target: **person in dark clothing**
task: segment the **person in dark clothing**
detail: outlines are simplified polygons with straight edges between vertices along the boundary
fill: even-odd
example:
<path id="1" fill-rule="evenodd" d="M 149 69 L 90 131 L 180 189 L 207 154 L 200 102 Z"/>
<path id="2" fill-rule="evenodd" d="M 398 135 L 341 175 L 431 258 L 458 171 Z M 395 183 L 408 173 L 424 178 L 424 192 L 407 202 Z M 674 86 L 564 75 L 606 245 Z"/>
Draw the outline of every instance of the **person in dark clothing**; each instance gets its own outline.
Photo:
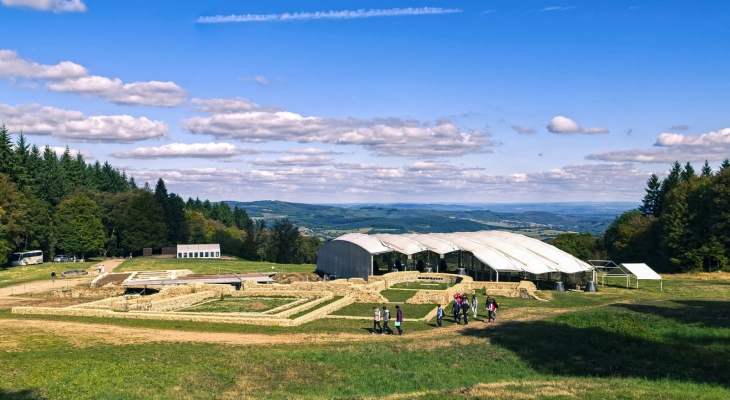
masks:
<path id="1" fill-rule="evenodd" d="M 54 281 L 55 283 L 55 277 L 57 276 L 55 271 L 52 271 L 51 275 L 53 283 Z"/>
<path id="2" fill-rule="evenodd" d="M 468 300 L 463 300 L 461 309 L 463 316 L 464 321 L 464 325 L 468 325 L 468 317 L 470 309 Z"/>
<path id="3" fill-rule="evenodd" d="M 389 334 L 393 334 L 393 332 L 389 327 L 388 325 L 391 318 L 390 316 L 390 312 L 385 305 L 384 307 L 383 305 L 383 312 L 382 310 L 383 316 L 383 329 L 381 334 L 385 334 L 385 333 Z"/>
<path id="4" fill-rule="evenodd" d="M 441 308 L 441 304 L 438 304 L 436 318 L 437 325 L 440 329 L 442 327 L 442 323 L 445 313 L 442 307 Z"/>
<path id="5" fill-rule="evenodd" d="M 402 330 L 401 326 L 403 321 L 403 315 L 399 305 L 396 305 L 396 320 L 395 325 L 398 331 L 398 335 L 402 335 Z"/>
<path id="6" fill-rule="evenodd" d="M 460 307 L 458 302 L 456 301 L 454 301 L 452 310 L 454 318 L 454 324 L 460 324 Z"/>

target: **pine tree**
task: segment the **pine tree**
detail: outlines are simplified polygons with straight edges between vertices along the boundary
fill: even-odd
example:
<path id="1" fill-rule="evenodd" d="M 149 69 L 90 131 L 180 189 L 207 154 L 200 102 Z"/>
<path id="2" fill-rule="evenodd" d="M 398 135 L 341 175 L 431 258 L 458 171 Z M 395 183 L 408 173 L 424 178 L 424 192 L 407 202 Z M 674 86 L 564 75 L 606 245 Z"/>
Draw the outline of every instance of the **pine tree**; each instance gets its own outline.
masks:
<path id="1" fill-rule="evenodd" d="M 680 175 L 680 180 L 684 182 L 690 181 L 692 178 L 696 177 L 694 168 L 692 166 L 690 162 L 687 162 L 683 170 Z"/>
<path id="2" fill-rule="evenodd" d="M 81 253 L 83 259 L 86 253 L 102 251 L 105 240 L 105 236 L 101 218 L 101 213 L 97 204 L 82 192 L 78 192 L 58 205 L 54 218 L 56 222 L 54 232 L 58 241 L 57 246 L 64 251 L 72 253 Z"/>
<path id="3" fill-rule="evenodd" d="M 128 184 L 129 184 L 130 191 L 131 190 L 138 189 L 138 186 L 135 180 L 134 176 L 130 176 Z"/>
<path id="4" fill-rule="evenodd" d="M 66 180 L 55 152 L 47 145 L 44 150 L 42 162 L 40 168 L 40 175 L 38 196 L 54 207 L 60 203 L 65 198 L 67 191 Z"/>
<path id="5" fill-rule="evenodd" d="M 14 151 L 14 155 L 16 171 L 16 182 L 20 191 L 24 190 L 27 186 L 28 188 L 31 178 L 28 170 L 29 148 L 25 137 L 21 132 L 18 137 Z"/>
<path id="6" fill-rule="evenodd" d="M 701 172 L 701 176 L 707 178 L 711 177 L 713 176 L 713 172 L 707 160 L 705 160 L 705 162 L 702 168 Z"/>
<path id="7" fill-rule="evenodd" d="M 123 246 L 130 251 L 138 251 L 146 247 L 157 248 L 162 247 L 166 241 L 166 234 L 167 228 L 164 219 L 164 212 L 151 191 L 143 190 L 137 190 L 132 196 L 126 206 L 123 217 L 123 224 L 124 228 L 121 235 Z"/>
<path id="8" fill-rule="evenodd" d="M 17 182 L 16 169 L 15 170 L 16 160 L 13 151 L 13 147 L 10 134 L 4 124 L 0 126 L 0 173 L 7 175 L 13 182 Z"/>
<path id="9" fill-rule="evenodd" d="M 645 215 L 659 216 L 661 209 L 661 184 L 657 175 L 653 173 L 647 182 L 646 194 L 643 199 L 642 204 L 638 209 Z"/>
<path id="10" fill-rule="evenodd" d="M 726 170 L 730 168 L 730 159 L 726 158 L 727 159 L 724 159 L 720 167 L 719 171 L 721 172 Z"/>

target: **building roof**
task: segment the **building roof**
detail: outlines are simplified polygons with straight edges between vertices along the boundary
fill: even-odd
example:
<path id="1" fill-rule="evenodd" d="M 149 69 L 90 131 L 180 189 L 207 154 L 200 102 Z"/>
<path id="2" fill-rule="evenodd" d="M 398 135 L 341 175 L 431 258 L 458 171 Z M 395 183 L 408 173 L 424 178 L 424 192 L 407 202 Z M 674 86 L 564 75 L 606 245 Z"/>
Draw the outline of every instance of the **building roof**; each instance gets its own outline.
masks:
<path id="1" fill-rule="evenodd" d="M 177 252 L 201 251 L 215 251 L 220 252 L 220 244 L 183 244 L 185 245 L 177 244 Z"/>
<path id="2" fill-rule="evenodd" d="M 378 254 L 387 253 L 395 250 L 389 247 L 376 237 L 358 233 L 350 233 L 339 237 L 333 240 L 346 241 L 357 245 L 374 255 Z"/>
<path id="3" fill-rule="evenodd" d="M 371 236 L 376 238 L 398 252 L 403 254 L 410 255 L 422 252 L 428 250 L 426 247 L 414 239 L 399 235 L 389 234 L 375 234 Z"/>
<path id="4" fill-rule="evenodd" d="M 414 240 L 418 242 L 429 250 L 442 256 L 446 254 L 451 252 L 460 250 L 460 248 L 454 244 L 445 239 L 437 237 L 427 234 L 402 234 L 400 236 Z"/>
<path id="5" fill-rule="evenodd" d="M 662 277 L 647 265 L 643 263 L 624 263 L 620 265 L 626 271 L 636 276 L 637 279 L 646 280 L 662 280 Z"/>

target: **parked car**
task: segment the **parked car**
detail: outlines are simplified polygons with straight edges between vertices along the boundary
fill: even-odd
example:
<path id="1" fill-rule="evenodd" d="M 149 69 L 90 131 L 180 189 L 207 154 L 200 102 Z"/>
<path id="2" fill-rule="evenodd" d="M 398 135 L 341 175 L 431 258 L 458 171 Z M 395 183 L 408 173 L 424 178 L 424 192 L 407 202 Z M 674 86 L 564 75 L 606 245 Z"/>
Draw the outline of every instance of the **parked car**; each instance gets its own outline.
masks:
<path id="1" fill-rule="evenodd" d="M 57 255 L 53 258 L 53 262 L 68 262 L 72 261 L 72 259 L 64 255 Z"/>

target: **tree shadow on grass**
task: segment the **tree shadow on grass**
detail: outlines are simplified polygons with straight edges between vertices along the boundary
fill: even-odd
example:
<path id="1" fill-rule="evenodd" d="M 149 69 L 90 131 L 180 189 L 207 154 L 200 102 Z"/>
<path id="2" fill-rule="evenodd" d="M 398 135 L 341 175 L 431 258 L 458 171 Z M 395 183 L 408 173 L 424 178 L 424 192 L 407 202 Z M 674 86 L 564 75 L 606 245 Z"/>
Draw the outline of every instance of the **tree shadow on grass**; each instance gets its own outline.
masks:
<path id="1" fill-rule="evenodd" d="M 672 302 L 678 307 L 670 307 L 647 304 L 617 304 L 615 306 L 636 312 L 660 316 L 664 318 L 670 318 L 680 323 L 685 324 L 697 325 L 705 327 L 730 328 L 730 302 L 726 301 L 676 300 Z"/>
<path id="2" fill-rule="evenodd" d="M 37 400 L 45 399 L 48 397 L 41 395 L 39 389 L 28 389 L 15 391 L 11 390 L 6 390 L 0 389 L 0 399 L 13 400 Z"/>
<path id="3" fill-rule="evenodd" d="M 680 330 L 676 335 L 686 336 L 688 340 L 679 340 L 673 332 L 654 330 L 652 318 L 611 307 L 597 312 L 576 313 L 563 320 L 549 321 L 506 322 L 485 328 L 470 328 L 461 330 L 460 334 L 490 338 L 491 343 L 511 351 L 530 364 L 532 368 L 541 373 L 580 377 L 631 377 L 657 380 L 666 379 L 707 383 L 730 387 L 730 348 L 722 346 L 723 338 L 710 344 L 702 340 L 702 331 Z M 662 310 L 649 310 L 656 314 Z"/>

